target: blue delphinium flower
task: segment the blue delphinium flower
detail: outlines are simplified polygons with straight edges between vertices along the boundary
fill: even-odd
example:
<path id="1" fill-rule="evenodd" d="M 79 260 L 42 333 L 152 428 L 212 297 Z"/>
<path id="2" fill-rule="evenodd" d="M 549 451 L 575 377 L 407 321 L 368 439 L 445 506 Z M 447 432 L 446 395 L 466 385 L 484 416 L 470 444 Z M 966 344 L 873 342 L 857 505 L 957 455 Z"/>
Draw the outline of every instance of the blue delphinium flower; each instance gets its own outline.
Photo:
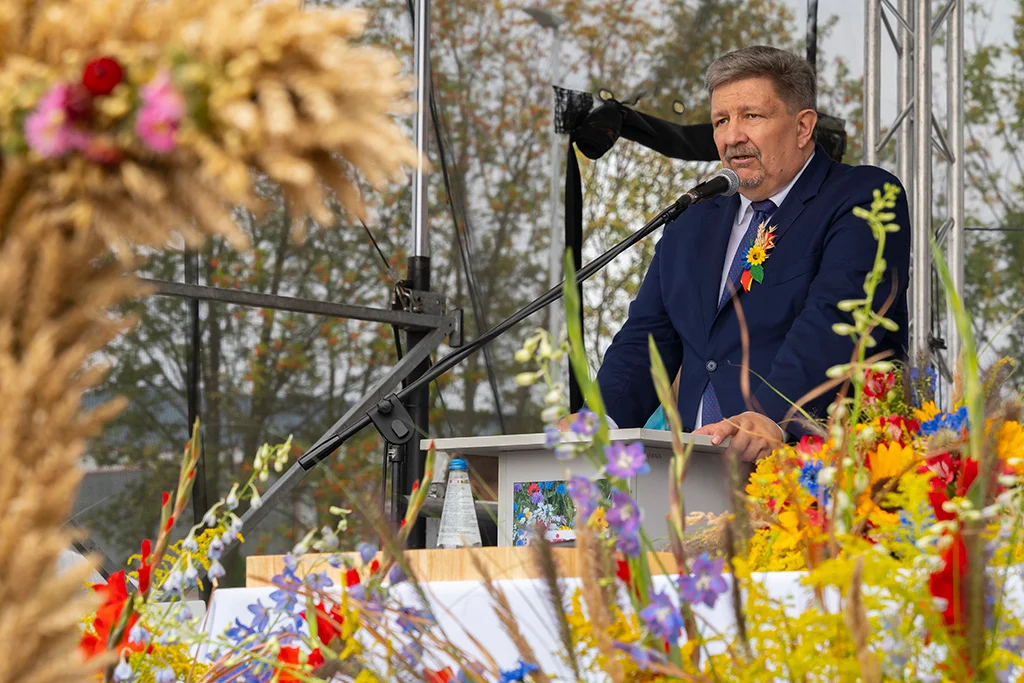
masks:
<path id="1" fill-rule="evenodd" d="M 691 574 L 679 578 L 680 597 L 691 604 L 702 603 L 710 608 L 714 607 L 719 595 L 724 594 L 728 589 L 728 583 L 723 576 L 724 558 L 711 560 L 708 552 L 703 552 L 691 563 Z"/>
<path id="2" fill-rule="evenodd" d="M 642 442 L 634 442 L 628 445 L 619 442 L 605 448 L 605 454 L 608 460 L 607 471 L 611 475 L 622 478 L 630 478 L 638 474 L 650 472 Z"/>
<path id="3" fill-rule="evenodd" d="M 253 614 L 253 621 L 251 625 L 252 629 L 256 631 L 261 631 L 267 628 L 270 620 L 270 616 L 267 607 L 263 606 L 258 599 L 257 602 L 248 606 L 247 610 Z"/>
<path id="4" fill-rule="evenodd" d="M 616 490 L 611 493 L 611 506 L 606 515 L 606 520 L 610 528 L 617 534 L 621 536 L 632 536 L 638 532 L 641 521 L 640 509 L 636 502 L 626 493 Z"/>
<path id="5" fill-rule="evenodd" d="M 556 495 L 562 496 L 568 491 L 564 482 L 559 482 L 556 488 Z"/>
<path id="6" fill-rule="evenodd" d="M 317 573 L 312 573 L 306 576 L 304 583 L 313 591 L 322 591 L 334 585 L 334 582 L 328 577 L 326 572 L 321 572 Z"/>
<path id="7" fill-rule="evenodd" d="M 921 426 L 920 433 L 924 435 L 933 435 L 940 430 L 944 429 L 959 432 L 967 426 L 968 415 L 966 406 L 963 406 L 954 413 L 940 413 L 930 420 L 924 422 Z"/>
<path id="8" fill-rule="evenodd" d="M 366 564 L 370 563 L 376 555 L 376 547 L 366 542 L 362 542 L 357 545 L 357 550 L 363 563 Z"/>
<path id="9" fill-rule="evenodd" d="M 516 668 L 506 671 L 501 671 L 498 683 L 520 683 L 525 680 L 528 675 L 538 670 L 537 665 L 520 660 Z"/>
<path id="10" fill-rule="evenodd" d="M 570 427 L 570 431 L 579 435 L 584 438 L 590 438 L 596 433 L 598 425 L 597 417 L 595 413 L 584 407 L 576 416 Z"/>
<path id="11" fill-rule="evenodd" d="M 642 671 L 648 670 L 650 664 L 655 663 L 661 664 L 665 661 L 664 657 L 659 653 L 655 651 L 633 643 L 626 643 L 619 641 L 613 641 L 612 644 L 615 649 L 625 652 L 638 667 Z"/>
<path id="12" fill-rule="evenodd" d="M 665 640 L 673 642 L 678 638 L 680 630 L 683 624 L 682 616 L 679 609 L 673 604 L 671 598 L 665 593 L 655 593 L 652 597 L 649 605 L 640 611 L 639 615 L 650 631 Z"/>

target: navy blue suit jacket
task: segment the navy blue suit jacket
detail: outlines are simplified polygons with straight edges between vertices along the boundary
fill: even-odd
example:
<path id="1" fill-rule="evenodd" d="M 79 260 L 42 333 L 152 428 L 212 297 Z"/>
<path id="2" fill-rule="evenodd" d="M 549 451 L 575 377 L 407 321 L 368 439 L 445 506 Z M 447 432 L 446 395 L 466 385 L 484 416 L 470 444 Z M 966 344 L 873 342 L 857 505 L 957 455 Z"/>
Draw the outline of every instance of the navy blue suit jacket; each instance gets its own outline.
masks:
<path id="1" fill-rule="evenodd" d="M 875 190 L 887 183 L 900 184 L 894 176 L 878 167 L 846 165 L 832 161 L 819 145 L 812 160 L 768 223 L 777 226 L 775 245 L 764 265 L 763 282 L 738 295 L 749 334 L 750 392 L 761 412 L 780 423 L 794 401 L 827 380 L 825 372 L 832 365 L 851 361 L 853 342 L 832 332 L 834 322 L 853 322 L 850 315 L 837 310 L 838 301 L 863 298 L 863 283 L 875 260 L 877 243 L 868 224 L 851 213 L 854 206 L 869 208 Z M 650 372 L 648 336 L 652 334 L 671 378 L 681 367 L 678 406 L 685 430 L 693 430 L 699 403 L 708 381 L 713 384 L 725 417 L 748 410 L 741 389 L 742 341 L 735 299 L 718 308 L 721 277 L 729 238 L 740 203 L 737 195 L 696 204 L 666 227 L 627 320 L 607 351 L 597 378 L 609 416 L 622 428 L 642 426 L 659 405 Z M 890 351 L 893 359 L 906 358 L 908 315 L 907 304 L 910 252 L 910 225 L 905 191 L 900 191 L 895 212 L 900 231 L 886 235 L 887 273 L 876 295 L 875 310 L 879 310 L 895 286 L 897 298 L 886 314 L 900 326 L 895 333 L 875 328 L 876 347 L 869 352 Z M 831 391 L 804 406 L 811 414 L 822 418 L 836 391 Z M 783 425 L 791 434 L 804 433 L 795 422 Z"/>

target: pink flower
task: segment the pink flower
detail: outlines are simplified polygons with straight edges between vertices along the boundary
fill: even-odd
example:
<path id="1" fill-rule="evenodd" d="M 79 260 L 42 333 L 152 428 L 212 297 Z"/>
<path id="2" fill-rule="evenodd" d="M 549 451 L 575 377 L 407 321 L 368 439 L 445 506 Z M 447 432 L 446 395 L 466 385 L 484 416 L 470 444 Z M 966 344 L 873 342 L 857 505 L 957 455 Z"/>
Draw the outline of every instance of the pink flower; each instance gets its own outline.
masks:
<path id="1" fill-rule="evenodd" d="M 83 148 L 89 143 L 89 136 L 73 124 L 67 110 L 67 105 L 72 95 L 70 86 L 60 83 L 49 90 L 38 102 L 35 110 L 25 121 L 24 130 L 27 142 L 31 148 L 43 158 L 58 158 L 72 151 Z"/>
<path id="2" fill-rule="evenodd" d="M 163 70 L 147 85 L 142 90 L 142 105 L 138 113 L 136 131 L 145 145 L 154 151 L 160 153 L 170 153 L 176 144 L 176 134 L 185 112 L 185 102 L 183 97 L 175 88 L 168 71 Z"/>

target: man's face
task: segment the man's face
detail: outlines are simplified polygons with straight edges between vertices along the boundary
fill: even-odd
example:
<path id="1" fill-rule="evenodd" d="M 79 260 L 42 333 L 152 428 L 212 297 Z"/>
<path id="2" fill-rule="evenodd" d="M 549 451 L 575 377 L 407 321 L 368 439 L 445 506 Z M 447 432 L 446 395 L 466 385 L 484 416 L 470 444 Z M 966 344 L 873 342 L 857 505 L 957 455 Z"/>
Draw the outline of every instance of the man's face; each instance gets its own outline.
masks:
<path id="1" fill-rule="evenodd" d="M 769 198 L 786 186 L 801 169 L 811 152 L 811 137 L 817 116 L 811 108 L 791 113 L 776 93 L 773 83 L 768 78 L 752 78 L 731 82 L 714 89 L 711 99 L 712 122 L 717 149 L 724 166 L 736 172 L 740 179 L 740 193 L 752 201 L 759 201 Z"/>

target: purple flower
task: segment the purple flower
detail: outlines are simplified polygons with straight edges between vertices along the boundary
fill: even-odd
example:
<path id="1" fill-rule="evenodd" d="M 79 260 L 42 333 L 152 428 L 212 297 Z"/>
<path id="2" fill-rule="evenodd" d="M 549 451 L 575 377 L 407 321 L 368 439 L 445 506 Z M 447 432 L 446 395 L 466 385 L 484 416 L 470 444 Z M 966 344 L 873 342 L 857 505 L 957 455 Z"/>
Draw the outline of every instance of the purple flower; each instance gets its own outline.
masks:
<path id="1" fill-rule="evenodd" d="M 333 585 L 333 580 L 328 577 L 326 572 L 321 572 L 308 575 L 305 579 L 305 583 L 312 591 L 321 591 L 325 590 Z"/>
<path id="2" fill-rule="evenodd" d="M 677 640 L 683 623 L 680 611 L 672 602 L 669 596 L 664 593 L 655 593 L 652 597 L 651 603 L 641 611 L 639 615 L 651 632 L 670 642 Z"/>
<path id="3" fill-rule="evenodd" d="M 608 459 L 607 470 L 609 474 L 621 478 L 630 478 L 639 473 L 646 473 L 651 470 L 647 463 L 642 443 L 634 442 L 628 446 L 619 442 L 605 448 L 605 454 Z"/>
<path id="4" fill-rule="evenodd" d="M 648 648 L 633 644 L 619 641 L 612 642 L 614 648 L 627 653 L 640 670 L 648 670 L 648 665 L 652 663 L 662 663 L 666 660 L 657 652 Z"/>
<path id="5" fill-rule="evenodd" d="M 255 631 L 262 631 L 268 627 L 270 619 L 270 615 L 265 606 L 264 607 L 258 599 L 255 604 L 249 605 L 247 609 L 254 615 L 252 623 L 252 629 Z"/>
<path id="6" fill-rule="evenodd" d="M 611 506 L 606 515 L 606 520 L 610 528 L 620 537 L 627 537 L 636 535 L 640 527 L 641 515 L 637 503 L 627 494 L 614 490 L 611 495 Z"/>
<path id="7" fill-rule="evenodd" d="M 545 437 L 545 448 L 552 450 L 558 446 L 561 440 L 561 431 L 555 426 L 550 425 L 545 427 L 544 431 Z"/>
<path id="8" fill-rule="evenodd" d="M 569 495 L 576 507 L 578 518 L 585 523 L 595 511 L 600 501 L 600 492 L 595 484 L 587 477 L 575 475 L 570 478 L 568 486 Z"/>
<path id="9" fill-rule="evenodd" d="M 373 545 L 363 542 L 357 545 L 357 550 L 363 563 L 366 564 L 370 563 L 374 558 L 376 554 L 376 549 Z"/>
<path id="10" fill-rule="evenodd" d="M 388 580 L 391 585 L 395 585 L 403 582 L 407 580 L 407 577 L 402 568 L 397 563 L 391 567 L 388 573 Z"/>
<path id="11" fill-rule="evenodd" d="M 691 573 L 679 579 L 680 597 L 690 603 L 697 603 L 702 602 L 709 608 L 714 606 L 719 595 L 724 594 L 728 589 L 728 584 L 722 574 L 724 563 L 724 557 L 712 561 L 706 551 L 696 558 L 691 565 Z"/>
<path id="12" fill-rule="evenodd" d="M 540 505 L 543 501 L 543 495 L 539 490 L 531 495 L 531 502 L 535 505 Z"/>
<path id="13" fill-rule="evenodd" d="M 598 423 L 596 414 L 584 407 L 577 415 L 570 427 L 570 430 L 584 438 L 592 437 L 596 432 Z"/>
<path id="14" fill-rule="evenodd" d="M 521 482 L 517 482 L 513 484 L 513 490 L 514 492 L 518 492 L 522 490 L 523 486 Z"/>
<path id="15" fill-rule="evenodd" d="M 626 536 L 620 535 L 616 540 L 616 549 L 628 557 L 635 557 L 639 555 L 640 549 L 640 542 L 638 533 Z"/>

